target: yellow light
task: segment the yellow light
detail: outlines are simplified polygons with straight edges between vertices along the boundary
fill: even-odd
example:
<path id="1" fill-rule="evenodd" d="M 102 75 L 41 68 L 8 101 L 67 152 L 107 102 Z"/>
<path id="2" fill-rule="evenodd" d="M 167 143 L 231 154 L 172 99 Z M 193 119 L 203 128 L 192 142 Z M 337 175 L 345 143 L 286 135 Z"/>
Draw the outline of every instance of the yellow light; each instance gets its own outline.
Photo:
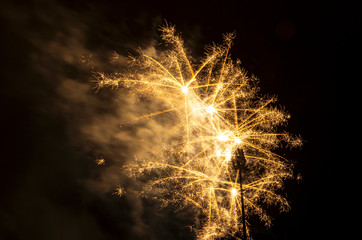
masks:
<path id="1" fill-rule="evenodd" d="M 231 191 L 233 197 L 235 197 L 237 195 L 237 191 L 234 187 Z"/>
<path id="2" fill-rule="evenodd" d="M 222 155 L 220 150 L 216 150 L 216 156 L 219 157 Z"/>
<path id="3" fill-rule="evenodd" d="M 188 92 L 188 88 L 186 86 L 182 86 L 182 88 L 181 88 L 183 93 L 187 94 Z"/>
<path id="4" fill-rule="evenodd" d="M 217 136 L 217 138 L 218 140 L 223 142 L 229 140 L 228 136 L 224 133 L 223 133 Z"/>
<path id="5" fill-rule="evenodd" d="M 209 112 L 207 113 L 212 114 L 216 112 L 216 110 L 213 105 L 209 105 L 211 106 L 206 107 L 206 112 Z"/>
<path id="6" fill-rule="evenodd" d="M 228 151 L 225 153 L 226 161 L 230 161 L 232 156 L 232 155 L 231 151 Z"/>

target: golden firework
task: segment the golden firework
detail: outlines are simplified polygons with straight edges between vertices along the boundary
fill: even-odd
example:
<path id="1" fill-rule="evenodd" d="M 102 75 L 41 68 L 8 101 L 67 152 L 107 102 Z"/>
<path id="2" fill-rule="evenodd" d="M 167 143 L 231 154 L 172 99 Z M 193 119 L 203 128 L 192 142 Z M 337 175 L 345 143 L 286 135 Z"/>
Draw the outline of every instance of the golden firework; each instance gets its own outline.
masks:
<path id="1" fill-rule="evenodd" d="M 169 114 L 176 129 L 175 138 L 172 142 L 165 142 L 162 149 L 157 149 L 156 157 L 138 160 L 123 169 L 137 176 L 149 174 L 149 180 L 144 190 L 157 192 L 164 205 L 175 204 L 180 207 L 192 205 L 197 210 L 202 226 L 196 231 L 197 239 L 212 239 L 237 235 L 242 227 L 241 196 L 245 204 L 246 221 L 250 215 L 257 215 L 266 225 L 270 225 L 271 219 L 263 209 L 264 204 L 278 205 L 281 211 L 288 210 L 289 206 L 285 198 L 276 192 L 282 187 L 285 179 L 292 177 L 291 164 L 283 157 L 273 152 L 283 142 L 292 145 L 300 145 L 300 139 L 291 137 L 287 132 L 277 133 L 277 127 L 285 123 L 289 116 L 281 110 L 271 106 L 276 99 L 272 97 L 257 97 L 256 78 L 248 76 L 246 71 L 241 68 L 239 61 L 233 61 L 230 57 L 229 52 L 234 35 L 230 34 L 224 35 L 224 43 L 220 45 L 213 44 L 207 47 L 205 56 L 197 61 L 192 59 L 183 45 L 183 41 L 172 26 L 161 27 L 162 38 L 168 49 L 152 54 L 141 52 L 139 57 L 132 59 L 132 72 L 110 74 L 98 73 L 97 87 L 119 87 L 130 90 L 131 94 L 147 97 L 168 107 L 162 110 L 144 115 L 134 120 L 146 119 L 161 114 Z M 243 167 L 243 188 L 240 188 L 239 170 L 234 167 L 233 163 L 237 149 L 242 149 L 245 155 L 245 163 Z"/>

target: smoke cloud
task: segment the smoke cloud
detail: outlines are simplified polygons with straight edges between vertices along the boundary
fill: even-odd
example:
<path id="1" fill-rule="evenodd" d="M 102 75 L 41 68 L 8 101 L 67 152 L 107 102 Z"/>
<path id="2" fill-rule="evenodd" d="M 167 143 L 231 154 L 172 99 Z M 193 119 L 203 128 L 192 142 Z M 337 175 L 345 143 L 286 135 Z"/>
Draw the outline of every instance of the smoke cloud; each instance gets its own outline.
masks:
<path id="1" fill-rule="evenodd" d="M 72 7 L 53 1 L 39 1 L 18 6 L 4 2 L 1 7 L 1 14 L 8 24 L 8 33 L 24 47 L 11 54 L 17 54 L 26 61 L 25 65 L 29 68 L 28 75 L 12 74 L 11 79 L 26 79 L 28 88 L 18 90 L 18 95 L 23 94 L 24 102 L 32 99 L 30 118 L 34 118 L 35 125 L 26 140 L 35 139 L 30 152 L 34 152 L 29 161 L 39 160 L 28 170 L 24 164 L 23 174 L 18 179 L 17 194 L 12 194 L 13 199 L 5 204 L 3 215 L 0 219 L 5 239 L 170 239 L 184 239 L 193 235 L 184 227 L 192 223 L 191 215 L 187 212 L 176 216 L 173 209 L 159 211 L 160 206 L 151 199 L 141 197 L 139 193 L 143 183 L 122 174 L 121 167 L 137 158 L 151 158 L 155 146 L 161 146 L 165 139 L 173 137 L 175 129 L 162 118 L 137 121 L 134 126 L 129 122 L 142 115 L 156 111 L 163 106 L 145 99 L 141 100 L 129 94 L 121 94 L 121 89 L 105 89 L 97 90 L 93 82 L 95 71 L 112 72 L 127 68 L 129 54 L 136 54 L 140 47 L 150 54 L 156 54 L 157 26 L 162 22 L 160 17 L 151 17 L 141 10 L 137 23 L 127 24 L 127 15 L 123 14 L 128 9 L 120 9 L 120 16 L 109 16 L 106 9 L 101 8 L 99 4 L 91 3 L 78 7 L 75 3 Z M 127 194 L 121 197 L 114 194 L 117 187 L 123 187 Z M 105 164 L 99 166 L 94 162 L 98 158 L 104 158 Z M 42 156 L 36 156 L 35 152 L 42 152 Z M 22 203 L 25 197 L 28 204 Z M 15 87 L 9 82 L 9 87 Z M 16 216 L 17 222 L 11 216 Z"/>

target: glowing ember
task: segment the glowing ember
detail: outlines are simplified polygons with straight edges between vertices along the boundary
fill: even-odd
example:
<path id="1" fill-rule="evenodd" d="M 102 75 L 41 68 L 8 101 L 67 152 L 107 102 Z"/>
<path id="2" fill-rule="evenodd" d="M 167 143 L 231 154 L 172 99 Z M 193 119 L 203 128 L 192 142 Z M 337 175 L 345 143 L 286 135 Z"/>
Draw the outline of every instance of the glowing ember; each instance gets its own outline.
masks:
<path id="1" fill-rule="evenodd" d="M 105 160 L 103 158 L 99 158 L 94 161 L 99 165 L 105 165 Z"/>

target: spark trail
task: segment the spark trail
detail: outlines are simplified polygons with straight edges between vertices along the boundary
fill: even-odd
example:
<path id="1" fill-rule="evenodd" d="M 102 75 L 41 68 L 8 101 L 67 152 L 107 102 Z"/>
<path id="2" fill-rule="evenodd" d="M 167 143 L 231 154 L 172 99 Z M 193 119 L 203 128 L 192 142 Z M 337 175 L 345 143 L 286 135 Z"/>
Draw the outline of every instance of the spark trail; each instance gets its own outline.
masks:
<path id="1" fill-rule="evenodd" d="M 176 134 L 178 140 L 171 143 L 165 142 L 163 147 L 155 147 L 155 156 L 147 159 L 139 159 L 132 164 L 126 166 L 123 170 L 137 176 L 149 175 L 149 179 L 144 188 L 146 192 L 156 191 L 164 205 L 174 204 L 180 207 L 192 206 L 197 210 L 202 225 L 196 231 L 197 239 L 213 239 L 236 236 L 242 230 L 239 173 L 233 166 L 232 162 L 238 149 L 243 149 L 246 161 L 243 171 L 243 195 L 246 219 L 255 214 L 266 225 L 270 225 L 271 219 L 262 207 L 266 205 L 277 205 L 282 212 L 288 210 L 289 206 L 285 198 L 276 191 L 282 188 L 284 180 L 292 177 L 292 165 L 283 157 L 273 152 L 283 142 L 290 146 L 300 145 L 300 140 L 285 132 L 277 133 L 277 127 L 286 123 L 289 115 L 271 105 L 277 100 L 269 97 L 258 97 L 254 77 L 249 77 L 238 61 L 234 62 L 229 54 L 234 34 L 224 35 L 224 43 L 220 45 L 214 44 L 206 48 L 206 55 L 198 61 L 193 60 L 183 45 L 183 40 L 175 32 L 174 27 L 168 26 L 161 28 L 162 38 L 168 48 L 154 57 L 141 52 L 139 57 L 132 59 L 132 72 L 110 74 L 98 73 L 97 87 L 118 87 L 140 97 L 146 97 L 157 102 L 161 102 L 165 109 L 152 113 L 148 113 L 134 120 L 138 121 L 164 114 L 173 114 L 170 120 L 179 130 Z M 246 223 L 249 232 L 248 221 Z"/>

